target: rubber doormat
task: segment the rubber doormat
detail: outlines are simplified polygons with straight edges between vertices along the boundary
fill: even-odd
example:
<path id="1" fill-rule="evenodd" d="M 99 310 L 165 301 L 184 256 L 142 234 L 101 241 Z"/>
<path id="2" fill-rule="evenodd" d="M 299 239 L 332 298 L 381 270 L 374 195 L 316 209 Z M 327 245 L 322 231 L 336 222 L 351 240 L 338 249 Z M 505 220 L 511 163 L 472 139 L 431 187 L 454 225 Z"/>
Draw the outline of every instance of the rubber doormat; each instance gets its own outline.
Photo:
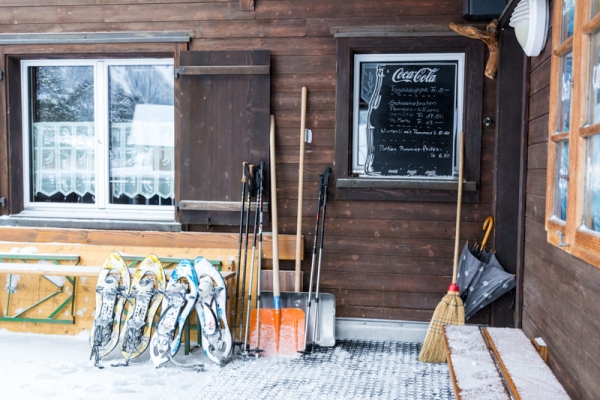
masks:
<path id="1" fill-rule="evenodd" d="M 425 399 L 454 399 L 451 380 L 447 364 L 422 363 L 418 361 L 421 344 L 383 341 L 351 341 L 345 340 L 337 342 L 334 348 L 322 348 L 314 353 L 293 359 L 276 357 L 242 360 L 237 358 L 223 368 L 201 391 L 200 398 L 219 399 Z"/>

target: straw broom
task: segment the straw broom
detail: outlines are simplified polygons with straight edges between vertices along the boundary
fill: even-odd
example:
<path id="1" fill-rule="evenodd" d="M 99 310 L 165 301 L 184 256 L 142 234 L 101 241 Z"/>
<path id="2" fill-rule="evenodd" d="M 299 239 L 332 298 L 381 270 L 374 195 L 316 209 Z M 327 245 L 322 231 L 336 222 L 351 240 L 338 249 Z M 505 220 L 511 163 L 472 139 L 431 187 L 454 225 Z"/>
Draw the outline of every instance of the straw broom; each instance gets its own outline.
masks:
<path id="1" fill-rule="evenodd" d="M 459 235 L 462 195 L 464 151 L 464 132 L 460 132 L 460 148 L 459 169 L 458 190 L 455 244 L 454 260 L 452 282 L 448 289 L 448 291 L 436 308 L 430 323 L 424 343 L 419 356 L 419 361 L 424 362 L 433 362 L 435 363 L 446 362 L 446 356 L 443 333 L 443 327 L 447 325 L 464 325 L 465 319 L 465 313 L 463 303 L 459 294 L 459 288 L 457 284 L 457 276 L 459 252 Z"/>

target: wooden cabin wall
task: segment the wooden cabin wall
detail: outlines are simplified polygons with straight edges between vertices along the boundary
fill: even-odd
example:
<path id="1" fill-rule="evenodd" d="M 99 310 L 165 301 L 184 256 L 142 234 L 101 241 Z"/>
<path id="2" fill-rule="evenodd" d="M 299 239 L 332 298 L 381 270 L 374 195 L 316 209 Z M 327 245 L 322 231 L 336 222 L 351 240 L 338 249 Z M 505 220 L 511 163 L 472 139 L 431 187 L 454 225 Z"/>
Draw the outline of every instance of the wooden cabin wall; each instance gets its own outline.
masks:
<path id="1" fill-rule="evenodd" d="M 449 22 L 462 23 L 462 2 L 455 0 L 378 0 L 256 0 L 254 11 L 240 11 L 240 1 L 205 0 L 3 0 L 0 6 L 0 33 L 134 31 L 192 31 L 194 36 L 188 50 L 219 50 L 266 49 L 271 51 L 271 111 L 276 117 L 276 159 L 280 233 L 296 234 L 301 87 L 308 87 L 308 106 L 306 127 L 313 131 L 313 143 L 306 143 L 302 232 L 305 238 L 304 289 L 308 286 L 316 206 L 318 176 L 326 165 L 334 167 L 336 64 L 336 41 L 329 29 L 334 26 L 392 26 L 425 24 L 446 27 Z M 451 281 L 454 248 L 456 203 L 420 203 L 385 201 L 342 201 L 329 197 L 322 264 L 321 290 L 336 295 L 338 317 L 356 317 L 422 321 L 428 321 Z M 479 203 L 463 204 L 460 238 L 474 242 L 483 238 L 482 223 L 491 212 L 493 191 L 495 134 L 492 126 L 482 130 L 481 189 Z M 484 79 L 483 116 L 494 116 L 496 108 L 496 81 Z M 487 310 L 471 321 L 487 323 L 489 319 Z M 281 264 L 282 269 L 294 269 L 293 260 Z M 191 229 L 203 230 L 200 225 Z"/>
<path id="2" fill-rule="evenodd" d="M 600 314 L 600 269 L 576 258 L 548 243 L 544 226 L 545 220 L 549 95 L 552 27 L 550 27 L 545 48 L 538 57 L 531 58 L 530 71 L 527 180 L 523 290 L 523 313 L 522 328 L 528 337 L 542 337 L 548 345 L 549 365 L 573 399 L 600 399 L 600 364 L 597 359 L 600 352 L 600 322 L 597 318 Z"/>

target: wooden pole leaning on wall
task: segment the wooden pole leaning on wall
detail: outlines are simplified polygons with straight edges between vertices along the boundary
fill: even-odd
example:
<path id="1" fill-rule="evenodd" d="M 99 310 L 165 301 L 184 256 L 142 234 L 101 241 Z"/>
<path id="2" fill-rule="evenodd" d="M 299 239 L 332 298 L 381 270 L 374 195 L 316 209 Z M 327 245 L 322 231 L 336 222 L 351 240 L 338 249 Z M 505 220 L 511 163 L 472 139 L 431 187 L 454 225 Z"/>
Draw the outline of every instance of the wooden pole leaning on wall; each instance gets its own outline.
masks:
<path id="1" fill-rule="evenodd" d="M 299 170 L 298 171 L 299 180 L 298 187 L 298 196 L 297 219 L 296 249 L 295 262 L 295 292 L 301 292 L 301 265 L 302 243 L 301 239 L 302 233 L 302 215 L 304 168 L 304 161 L 306 118 L 307 96 L 307 87 L 303 86 L 301 94 L 301 114 L 300 137 Z"/>

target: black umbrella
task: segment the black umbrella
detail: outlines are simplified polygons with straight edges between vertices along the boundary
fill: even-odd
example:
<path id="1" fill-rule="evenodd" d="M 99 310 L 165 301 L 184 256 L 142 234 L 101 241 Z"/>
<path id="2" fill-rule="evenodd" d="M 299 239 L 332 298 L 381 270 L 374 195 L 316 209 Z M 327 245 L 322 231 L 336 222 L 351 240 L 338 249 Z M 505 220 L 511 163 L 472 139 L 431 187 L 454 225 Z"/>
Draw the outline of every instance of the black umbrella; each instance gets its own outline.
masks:
<path id="1" fill-rule="evenodd" d="M 505 271 L 500 264 L 493 253 L 490 258 L 490 262 L 486 264 L 479 276 L 477 281 L 472 283 L 468 290 L 464 303 L 465 309 L 465 319 L 468 319 L 481 309 L 490 304 L 511 290 L 516 286 L 515 276 Z"/>
<path id="2" fill-rule="evenodd" d="M 460 285 L 460 279 L 458 282 L 461 292 L 461 297 L 463 301 L 465 309 L 465 319 L 468 319 L 478 311 L 483 308 L 514 288 L 516 284 L 514 275 L 505 272 L 498 260 L 493 252 L 488 252 L 485 247 L 493 226 L 493 217 L 489 216 L 485 221 L 482 228 L 486 230 L 486 234 L 480 247 L 475 246 L 470 252 L 466 244 L 461 255 L 461 261 L 464 261 L 464 267 L 461 275 L 464 287 Z"/>
<path id="3" fill-rule="evenodd" d="M 485 267 L 485 263 L 478 259 L 469 248 L 468 243 L 466 243 L 460 255 L 457 276 L 457 284 L 459 287 L 460 296 L 464 304 L 469 288 L 471 288 L 473 283 L 478 281 L 479 276 Z"/>

